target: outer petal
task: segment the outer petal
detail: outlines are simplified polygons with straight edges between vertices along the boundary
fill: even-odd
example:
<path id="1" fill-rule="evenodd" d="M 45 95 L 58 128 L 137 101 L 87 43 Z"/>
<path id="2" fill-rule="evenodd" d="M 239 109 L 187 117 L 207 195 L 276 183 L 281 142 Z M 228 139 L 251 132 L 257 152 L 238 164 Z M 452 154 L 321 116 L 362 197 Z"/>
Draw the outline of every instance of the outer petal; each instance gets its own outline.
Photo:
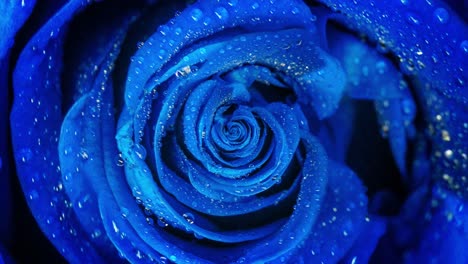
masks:
<path id="1" fill-rule="evenodd" d="M 61 63 L 66 30 L 70 20 L 80 9 L 86 5 L 87 1 L 70 1 L 60 9 L 34 37 L 22 53 L 18 61 L 14 74 L 14 105 L 11 115 L 11 120 L 15 158 L 20 181 L 32 212 L 41 228 L 66 258 L 70 260 L 79 260 L 97 263 L 102 259 L 87 239 L 80 240 L 75 236 L 82 233 L 80 225 L 75 217 L 70 201 L 63 191 L 58 151 L 57 147 L 60 128 L 62 120 L 60 77 L 62 67 Z"/>
<path id="2" fill-rule="evenodd" d="M 6 0 L 0 2 L 0 14 L 2 14 L 0 21 L 0 32 L 2 35 L 0 39 L 0 184 L 1 188 L 0 195 L 0 210 L 2 213 L 2 218 L 0 221 L 0 242 L 6 242 L 9 235 L 10 223 L 10 189 L 9 191 L 11 173 L 10 170 L 9 145 L 10 147 L 9 136 L 8 114 L 10 105 L 9 98 L 9 91 L 10 85 L 8 80 L 10 57 L 10 49 L 14 42 L 14 38 L 17 31 L 29 16 L 35 4 L 35 0 L 26 2 L 24 1 Z"/>
<path id="3" fill-rule="evenodd" d="M 429 128 L 432 138 L 433 145 L 434 177 L 448 188 L 453 190 L 460 196 L 468 198 L 468 181 L 463 176 L 466 171 L 468 142 L 466 138 L 468 133 L 468 115 L 466 115 L 468 98 L 467 82 L 468 78 L 468 28 L 465 22 L 461 19 L 444 3 L 440 1 L 380 1 L 376 3 L 372 1 L 362 1 L 358 2 L 349 0 L 336 2 L 329 0 L 322 0 L 331 8 L 344 14 L 343 21 L 352 28 L 366 34 L 369 38 L 388 49 L 400 60 L 402 70 L 413 78 L 417 87 L 416 91 L 425 113 L 426 120 L 430 123 Z M 444 180 L 444 175 L 448 175 L 453 180 L 449 181 Z"/>
<path id="4" fill-rule="evenodd" d="M 423 216 L 418 216 L 427 219 L 423 220 L 423 227 L 421 237 L 421 242 L 416 250 L 406 253 L 405 260 L 406 263 L 468 263 L 468 252 L 465 250 L 468 243 L 468 203 L 464 200 L 436 185 L 432 191 L 432 201 L 425 201 L 425 205 L 430 202 L 433 208 Z M 430 216 L 429 221 L 427 220 L 429 212 Z"/>
<path id="5" fill-rule="evenodd" d="M 413 123 L 416 113 L 416 108 L 415 103 L 405 82 L 402 75 L 389 59 L 353 36 L 352 35 L 331 31 L 331 35 L 329 45 L 333 54 L 341 60 L 347 73 L 348 80 L 347 91 L 350 97 L 360 99 L 375 100 L 375 105 L 377 112 L 382 134 L 388 138 L 395 161 L 402 174 L 406 175 L 407 168 L 405 163 L 407 150 L 407 138 L 413 136 L 414 127 Z"/>

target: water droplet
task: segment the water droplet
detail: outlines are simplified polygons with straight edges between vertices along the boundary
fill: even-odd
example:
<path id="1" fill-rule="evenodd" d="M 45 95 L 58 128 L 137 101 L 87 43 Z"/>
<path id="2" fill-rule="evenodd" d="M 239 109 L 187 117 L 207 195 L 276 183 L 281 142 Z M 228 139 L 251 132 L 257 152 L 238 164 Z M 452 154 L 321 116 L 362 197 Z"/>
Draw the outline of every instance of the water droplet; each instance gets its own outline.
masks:
<path id="1" fill-rule="evenodd" d="M 206 26 L 208 26 L 211 22 L 212 21 L 210 17 L 205 17 L 204 21 L 203 19 L 203 24 Z"/>
<path id="2" fill-rule="evenodd" d="M 115 232 L 118 233 L 119 232 L 119 228 L 118 228 L 116 223 L 113 221 L 112 220 L 112 225 Z"/>
<path id="3" fill-rule="evenodd" d="M 154 219 L 150 217 L 147 217 L 146 220 L 147 223 L 152 226 L 154 225 Z"/>
<path id="4" fill-rule="evenodd" d="M 451 139 L 449 132 L 447 130 L 443 130 L 441 131 L 442 137 L 442 139 L 445 141 L 450 141 Z"/>
<path id="5" fill-rule="evenodd" d="M 126 218 L 129 214 L 129 210 L 127 208 L 123 207 L 121 209 L 121 213 L 122 217 Z"/>
<path id="6" fill-rule="evenodd" d="M 388 52 L 387 42 L 386 44 L 385 42 L 386 41 L 380 40 L 377 44 L 377 51 L 384 54 Z"/>
<path id="7" fill-rule="evenodd" d="M 415 69 L 415 67 L 413 61 L 410 59 L 406 60 L 401 61 L 400 66 L 401 70 L 406 74 L 411 75 Z"/>
<path id="8" fill-rule="evenodd" d="M 466 54 L 468 54 L 468 40 L 463 40 L 460 45 L 461 50 Z"/>
<path id="9" fill-rule="evenodd" d="M 80 157 L 84 160 L 88 160 L 89 158 L 89 156 L 86 150 L 84 149 L 82 149 L 79 154 Z"/>
<path id="10" fill-rule="evenodd" d="M 120 167 L 124 166 L 124 161 L 122 157 L 122 155 L 123 154 L 119 153 L 116 158 L 116 165 Z"/>
<path id="11" fill-rule="evenodd" d="M 361 70 L 362 70 L 362 74 L 365 76 L 368 76 L 369 74 L 369 68 L 367 66 L 363 66 Z"/>
<path id="12" fill-rule="evenodd" d="M 73 180 L 73 175 L 70 173 L 66 173 L 63 177 L 65 181 L 67 181 L 68 182 Z"/>
<path id="13" fill-rule="evenodd" d="M 219 7 L 215 9 L 215 13 L 218 18 L 222 20 L 226 20 L 227 19 L 229 15 L 227 11 L 224 7 Z"/>
<path id="14" fill-rule="evenodd" d="M 33 155 L 32 151 L 29 148 L 19 149 L 17 156 L 22 162 L 26 162 L 30 161 L 33 156 Z"/>
<path id="15" fill-rule="evenodd" d="M 157 223 L 160 227 L 164 227 L 163 228 L 168 226 L 168 224 L 165 220 L 164 218 L 160 217 L 161 218 L 158 218 Z"/>
<path id="16" fill-rule="evenodd" d="M 464 79 L 462 77 L 458 77 L 456 78 L 455 79 L 455 83 L 457 86 L 464 87 L 464 83 L 465 83 Z"/>
<path id="17" fill-rule="evenodd" d="M 385 73 L 386 69 L 387 71 L 387 66 L 385 62 L 384 61 L 380 61 L 376 63 L 376 68 L 378 73 L 381 74 Z"/>
<path id="18" fill-rule="evenodd" d="M 38 192 L 35 190 L 31 190 L 31 192 L 29 194 L 29 199 L 32 200 L 37 199 L 39 196 Z"/>
<path id="19" fill-rule="evenodd" d="M 135 153 L 138 157 L 139 158 L 143 160 L 146 158 L 147 152 L 146 154 L 146 150 L 142 145 L 138 144 L 135 144 L 133 148 Z"/>
<path id="20" fill-rule="evenodd" d="M 191 16 L 194 21 L 198 21 L 202 18 L 203 14 L 203 13 L 200 9 L 196 8 L 192 10 L 191 15 Z"/>
<path id="21" fill-rule="evenodd" d="M 448 22 L 449 18 L 449 14 L 447 10 L 443 8 L 438 8 L 434 11 L 434 15 L 438 22 L 442 24 L 444 24 Z"/>
<path id="22" fill-rule="evenodd" d="M 420 19 L 416 14 L 412 13 L 408 13 L 406 16 L 407 21 L 411 24 L 418 25 L 421 23 L 420 20 Z"/>
<path id="23" fill-rule="evenodd" d="M 255 10 L 259 8 L 259 4 L 256 2 L 251 5 L 252 9 L 253 9 Z"/>
<path id="24" fill-rule="evenodd" d="M 159 259 L 161 264 L 166 264 L 167 262 L 167 258 L 163 256 L 162 255 Z"/>
<path id="25" fill-rule="evenodd" d="M 194 224 L 194 220 L 196 218 L 192 215 L 194 214 L 188 213 L 184 213 L 183 216 L 186 221 L 190 224 Z"/>
<path id="26" fill-rule="evenodd" d="M 228 0 L 228 5 L 230 5 L 232 7 L 236 6 L 238 2 L 238 0 Z"/>
<path id="27" fill-rule="evenodd" d="M 408 115 L 415 113 L 416 109 L 414 103 L 410 100 L 406 99 L 402 101 L 402 109 L 405 114 Z"/>
<path id="28" fill-rule="evenodd" d="M 451 159 L 453 156 L 453 151 L 449 149 L 447 149 L 444 153 L 445 157 L 449 159 Z"/>
<path id="29" fill-rule="evenodd" d="M 400 0 L 400 2 L 404 5 L 408 5 L 409 4 L 409 0 Z"/>
<path id="30" fill-rule="evenodd" d="M 171 261 L 176 262 L 177 261 L 177 257 L 173 255 L 172 254 L 169 258 Z"/>
<path id="31" fill-rule="evenodd" d="M 159 31 L 163 36 L 167 36 L 166 35 L 169 30 L 169 27 L 165 25 L 162 25 L 159 30 Z"/>

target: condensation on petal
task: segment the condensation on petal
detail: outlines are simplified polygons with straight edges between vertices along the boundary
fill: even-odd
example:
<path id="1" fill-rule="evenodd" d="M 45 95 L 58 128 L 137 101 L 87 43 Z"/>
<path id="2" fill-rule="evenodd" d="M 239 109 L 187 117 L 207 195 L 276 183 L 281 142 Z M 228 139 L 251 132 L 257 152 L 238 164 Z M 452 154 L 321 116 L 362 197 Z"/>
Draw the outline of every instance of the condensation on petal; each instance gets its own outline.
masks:
<path id="1" fill-rule="evenodd" d="M 344 1 L 336 2 L 326 0 L 322 1 L 334 10 L 345 14 L 339 20 L 353 29 L 365 34 L 383 50 L 390 52 L 399 59 L 402 72 L 411 78 L 428 125 L 428 130 L 433 145 L 432 150 L 433 172 L 434 178 L 459 195 L 466 198 L 468 194 L 468 182 L 464 176 L 468 160 L 466 152 L 467 147 L 468 117 L 465 113 L 468 96 L 466 91 L 468 76 L 468 53 L 467 44 L 468 28 L 465 22 L 442 1 L 386 1 L 381 3 L 369 2 Z M 453 179 L 448 182 L 446 178 Z"/>

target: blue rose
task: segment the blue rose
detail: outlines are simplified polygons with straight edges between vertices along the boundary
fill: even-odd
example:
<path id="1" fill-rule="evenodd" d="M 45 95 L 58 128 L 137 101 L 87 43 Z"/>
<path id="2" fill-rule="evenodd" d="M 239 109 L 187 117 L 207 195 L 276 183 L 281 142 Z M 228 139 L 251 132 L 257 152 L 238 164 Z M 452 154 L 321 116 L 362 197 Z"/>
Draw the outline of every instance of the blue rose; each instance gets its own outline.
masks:
<path id="1" fill-rule="evenodd" d="M 210 1 L 163 3 L 152 1 L 94 3 L 74 0 L 53 6 L 41 3 L 29 21 L 39 28 L 17 55 L 8 55 L 16 34 L 35 4 L 23 2 L 0 4 L 7 16 L 0 24 L 6 38 L 0 42 L 1 85 L 12 88 L 13 105 L 10 114 L 6 94 L 1 114 L 10 116 L 11 142 L 17 174 L 28 205 L 42 231 L 69 263 L 127 262 L 188 263 L 289 263 L 442 262 L 465 263 L 468 257 L 462 246 L 468 241 L 467 211 L 468 185 L 466 177 L 468 115 L 467 96 L 468 27 L 445 3 L 432 1 L 386 1 L 382 2 L 324 1 L 309 3 L 298 1 Z M 9 180 L 8 129 L 2 130 L 2 180 Z"/>

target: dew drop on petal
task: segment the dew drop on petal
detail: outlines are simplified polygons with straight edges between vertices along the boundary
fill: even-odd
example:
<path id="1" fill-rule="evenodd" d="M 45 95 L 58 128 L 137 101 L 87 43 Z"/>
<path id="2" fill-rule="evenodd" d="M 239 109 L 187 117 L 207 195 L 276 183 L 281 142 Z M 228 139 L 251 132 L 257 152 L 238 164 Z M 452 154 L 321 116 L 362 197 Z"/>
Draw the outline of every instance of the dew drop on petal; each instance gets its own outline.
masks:
<path id="1" fill-rule="evenodd" d="M 387 71 L 387 66 L 385 62 L 384 61 L 380 61 L 376 63 L 376 68 L 379 74 L 381 74 L 385 73 L 386 69 Z"/>
<path id="2" fill-rule="evenodd" d="M 226 20 L 229 16 L 228 12 L 227 11 L 224 7 L 219 7 L 215 9 L 215 13 L 218 18 L 222 20 Z"/>
<path id="3" fill-rule="evenodd" d="M 419 25 L 421 22 L 420 18 L 415 14 L 413 13 L 408 13 L 406 16 L 406 18 L 408 22 L 409 23 L 415 25 Z"/>
<path id="4" fill-rule="evenodd" d="M 194 21 L 198 21 L 203 17 L 203 13 L 200 9 L 196 8 L 192 10 L 191 15 L 191 16 Z"/>
<path id="5" fill-rule="evenodd" d="M 157 223 L 160 227 L 164 227 L 163 228 L 168 226 L 168 224 L 165 220 L 165 219 L 161 217 L 157 219 Z"/>
<path id="6" fill-rule="evenodd" d="M 121 214 L 123 218 L 126 218 L 129 214 L 129 210 L 127 208 L 123 207 L 121 209 Z"/>
<path id="7" fill-rule="evenodd" d="M 134 147 L 134 151 L 135 153 L 138 157 L 139 158 L 143 160 L 146 158 L 147 152 L 146 154 L 146 149 L 141 145 L 139 144 L 135 144 Z"/>
<path id="8" fill-rule="evenodd" d="M 460 45 L 460 47 L 463 52 L 468 55 L 468 40 L 463 40 Z"/>
<path id="9" fill-rule="evenodd" d="M 453 151 L 449 149 L 447 149 L 444 153 L 445 157 L 449 159 L 451 159 L 453 156 Z"/>
<path id="10" fill-rule="evenodd" d="M 33 153 L 32 152 L 29 148 L 24 148 L 26 149 L 20 149 L 18 152 L 17 157 L 23 162 L 28 162 L 33 157 Z"/>
<path id="11" fill-rule="evenodd" d="M 119 229 L 114 221 L 112 221 L 112 225 L 115 232 L 118 233 L 119 231 Z"/>
<path id="12" fill-rule="evenodd" d="M 186 221 L 190 224 L 194 224 L 194 220 L 196 218 L 192 215 L 194 214 L 188 213 L 184 213 L 183 216 Z"/>
<path id="13" fill-rule="evenodd" d="M 124 161 L 122 157 L 122 154 L 118 154 L 116 158 L 116 165 L 120 167 L 124 166 Z"/>
<path id="14" fill-rule="evenodd" d="M 408 115 L 412 114 L 416 111 L 414 103 L 410 100 L 403 100 L 402 103 L 402 109 L 404 113 Z"/>
<path id="15" fill-rule="evenodd" d="M 232 6 L 232 7 L 237 5 L 238 1 L 239 0 L 228 0 L 228 5 Z"/>
<path id="16" fill-rule="evenodd" d="M 449 18 L 449 14 L 447 10 L 443 8 L 438 8 L 434 11 L 434 15 L 438 22 L 442 24 L 444 24 L 448 22 Z"/>
<path id="17" fill-rule="evenodd" d="M 88 153 L 86 149 L 82 149 L 79 154 L 80 157 L 84 160 L 88 160 L 89 158 L 89 157 Z"/>
<path id="18" fill-rule="evenodd" d="M 39 193 L 35 190 L 31 190 L 29 193 L 29 199 L 32 200 L 37 199 L 39 197 Z"/>

